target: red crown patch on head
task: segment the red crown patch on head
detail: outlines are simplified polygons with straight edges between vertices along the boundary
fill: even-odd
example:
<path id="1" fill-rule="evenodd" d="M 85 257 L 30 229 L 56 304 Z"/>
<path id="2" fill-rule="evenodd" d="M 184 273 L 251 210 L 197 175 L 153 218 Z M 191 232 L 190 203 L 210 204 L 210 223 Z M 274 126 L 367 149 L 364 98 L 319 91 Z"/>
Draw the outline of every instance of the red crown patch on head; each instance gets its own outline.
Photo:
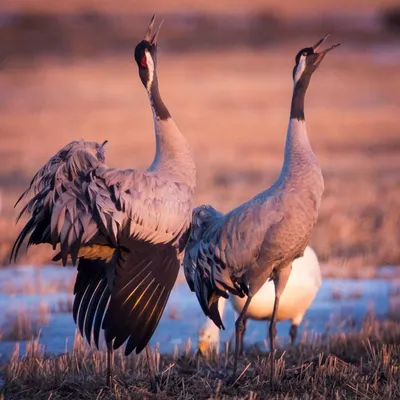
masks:
<path id="1" fill-rule="evenodd" d="M 142 67 L 146 68 L 147 67 L 147 63 L 146 56 L 143 56 L 140 63 Z"/>

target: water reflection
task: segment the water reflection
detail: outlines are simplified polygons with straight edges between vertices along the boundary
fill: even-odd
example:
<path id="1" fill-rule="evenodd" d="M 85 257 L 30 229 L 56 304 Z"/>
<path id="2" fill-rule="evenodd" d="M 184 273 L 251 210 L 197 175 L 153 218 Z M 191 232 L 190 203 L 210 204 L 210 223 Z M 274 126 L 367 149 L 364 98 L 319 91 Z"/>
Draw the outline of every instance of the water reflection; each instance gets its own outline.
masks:
<path id="1" fill-rule="evenodd" d="M 20 312 L 27 313 L 32 320 L 40 320 L 38 311 L 41 305 L 46 304 L 49 311 L 48 324 L 41 326 L 40 342 L 48 353 L 61 353 L 72 348 L 75 329 L 71 312 L 57 309 L 60 302 L 73 301 L 70 288 L 73 284 L 75 273 L 73 268 L 48 267 L 38 268 L 21 267 L 23 268 L 5 269 L 0 271 L 0 323 L 5 332 L 10 317 Z M 341 279 L 325 279 L 317 297 L 304 318 L 300 331 L 323 333 L 329 331 L 345 330 L 359 327 L 368 311 L 373 310 L 376 317 L 385 317 L 389 311 L 389 300 L 393 285 L 393 281 L 381 279 L 367 280 Z M 181 345 L 189 339 L 196 344 L 198 330 L 205 323 L 205 318 L 197 302 L 196 296 L 190 292 L 185 282 L 175 286 L 161 321 L 152 339 L 152 344 L 159 343 L 162 352 L 171 352 L 175 344 Z M 258 342 L 263 347 L 267 332 L 267 322 L 250 321 L 246 333 L 246 344 Z M 226 330 L 221 332 L 221 341 L 229 341 L 234 327 L 234 310 L 228 305 L 224 318 Z M 286 340 L 290 326 L 289 320 L 277 324 L 281 343 Z M 6 341 L 0 343 L 0 353 L 3 358 L 10 354 L 16 342 Z M 22 343 L 22 353 L 24 350 L 24 343 Z"/>

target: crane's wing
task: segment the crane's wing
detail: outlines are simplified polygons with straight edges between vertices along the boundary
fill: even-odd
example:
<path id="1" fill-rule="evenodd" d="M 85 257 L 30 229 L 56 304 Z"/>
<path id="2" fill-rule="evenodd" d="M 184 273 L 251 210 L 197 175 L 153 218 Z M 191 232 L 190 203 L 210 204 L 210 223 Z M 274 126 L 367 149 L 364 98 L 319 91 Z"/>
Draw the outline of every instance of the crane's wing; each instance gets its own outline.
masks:
<path id="1" fill-rule="evenodd" d="M 16 206 L 23 199 L 27 197 L 31 194 L 31 197 L 23 208 L 18 217 L 17 222 L 23 215 L 30 214 L 31 218 L 21 231 L 14 244 L 11 254 L 10 259 L 16 259 L 19 250 L 25 238 L 29 237 L 28 245 L 43 243 L 52 243 L 51 232 L 51 220 L 52 212 L 55 207 L 58 200 L 73 187 L 74 181 L 78 181 L 82 177 L 90 171 L 104 163 L 104 148 L 105 142 L 101 145 L 95 142 L 73 141 L 65 146 L 50 159 L 34 176 L 28 188 L 20 197 L 17 201 Z M 89 231 L 95 227 L 90 219 L 85 219 L 86 230 Z"/>
<path id="2" fill-rule="evenodd" d="M 243 296 L 241 288 L 233 283 L 226 267 L 223 240 L 226 223 L 224 215 L 209 205 L 203 205 L 194 209 L 192 215 L 192 226 L 184 257 L 183 264 L 185 276 L 190 289 L 195 292 L 201 307 L 205 315 L 209 317 L 221 330 L 224 326 L 218 310 L 218 300 L 220 296 L 228 298 L 227 290 L 237 295 Z M 219 275 L 217 279 L 215 275 Z"/>
<path id="3" fill-rule="evenodd" d="M 203 312 L 220 328 L 223 326 L 218 309 L 218 301 L 219 297 L 229 298 L 228 293 L 238 296 L 243 297 L 249 293 L 245 277 L 249 270 L 258 268 L 257 263 L 261 247 L 268 231 L 276 220 L 281 219 L 280 213 L 272 212 L 266 215 L 260 211 L 265 207 L 265 203 L 254 201 L 250 203 L 245 203 L 224 216 L 210 206 L 200 206 L 193 211 L 192 220 L 192 229 L 189 241 L 184 255 L 184 269 L 186 278 L 191 290 L 195 292 Z"/>
<path id="4" fill-rule="evenodd" d="M 71 143 L 58 152 L 34 177 L 28 189 L 16 203 L 33 191 L 33 195 L 22 210 L 18 219 L 25 214 L 32 215 L 19 235 L 12 250 L 11 257 L 16 258 L 21 245 L 25 239 L 29 237 L 28 245 L 43 243 L 51 243 L 54 249 L 59 243 L 61 252 L 55 257 L 61 258 L 65 266 L 69 255 L 75 265 L 78 254 L 87 258 L 100 258 L 96 253 L 101 253 L 101 258 L 110 259 L 111 254 L 100 246 L 115 248 L 120 241 L 133 239 L 158 243 L 167 243 L 178 238 L 189 226 L 192 194 L 190 189 L 148 171 L 126 170 L 108 168 L 104 163 L 103 147 L 95 143 L 79 141 Z"/>
<path id="5" fill-rule="evenodd" d="M 73 263 L 80 257 L 76 288 L 76 309 L 74 315 L 81 330 L 87 337 L 92 326 L 97 344 L 99 324 L 104 328 L 107 341 L 115 339 L 114 347 L 119 346 L 129 337 L 126 352 L 130 353 L 135 348 L 137 353 L 146 345 L 158 323 L 164 309 L 179 270 L 180 255 L 183 251 L 189 228 L 192 196 L 191 189 L 160 175 L 145 171 L 110 169 L 104 163 L 104 157 L 100 156 L 85 142 L 74 142 L 63 149 L 44 166 L 35 176 L 30 187 L 34 194 L 20 214 L 30 213 L 31 217 L 16 240 L 12 253 L 15 258 L 24 239 L 29 236 L 28 244 L 51 243 L 53 247 L 60 246 L 60 251 L 56 258 L 61 258 L 65 266 L 68 257 L 71 256 Z M 113 268 L 111 279 L 107 267 L 110 263 Z"/>
<path id="6" fill-rule="evenodd" d="M 197 266 L 198 251 L 200 250 L 200 244 L 203 238 L 205 238 L 208 228 L 214 229 L 218 221 L 222 218 L 223 214 L 218 211 L 210 205 L 203 205 L 193 209 L 192 216 L 191 228 L 186 248 L 183 264 L 183 266 L 185 277 L 191 291 L 194 293 L 195 277 Z"/>
<path id="7" fill-rule="evenodd" d="M 78 272 L 74 288 L 73 317 L 75 322 L 78 326 L 82 336 L 85 336 L 90 345 L 92 333 L 93 331 L 93 337 L 97 348 L 99 348 L 100 331 L 105 312 L 109 303 L 111 294 L 108 279 L 107 279 L 111 272 L 112 268 L 111 264 L 101 260 L 93 260 L 80 257 L 78 265 Z"/>
<path id="8" fill-rule="evenodd" d="M 79 328 L 82 335 L 91 343 L 92 333 L 96 347 L 99 348 L 99 340 L 101 328 L 105 329 L 105 337 L 107 342 L 115 339 L 113 348 L 117 348 L 129 339 L 124 353 L 129 354 L 136 348 L 137 354 L 146 346 L 157 326 L 177 277 L 179 266 L 177 254 L 181 254 L 188 238 L 189 229 L 181 236 L 178 249 L 170 244 L 154 245 L 150 243 L 136 242 L 131 242 L 129 249 L 119 250 L 115 256 L 117 263 L 116 268 L 112 263 L 97 259 L 88 259 L 81 257 L 78 264 L 78 273 L 74 289 L 73 317 Z"/>

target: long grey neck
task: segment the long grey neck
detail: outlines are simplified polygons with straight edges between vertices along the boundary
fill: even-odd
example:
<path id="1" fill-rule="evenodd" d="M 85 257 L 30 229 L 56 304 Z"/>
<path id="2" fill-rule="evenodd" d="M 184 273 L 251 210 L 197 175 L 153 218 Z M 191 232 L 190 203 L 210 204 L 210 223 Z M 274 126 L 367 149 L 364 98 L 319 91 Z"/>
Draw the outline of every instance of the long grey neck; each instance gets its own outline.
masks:
<path id="1" fill-rule="evenodd" d="M 292 98 L 290 116 L 286 138 L 284 161 L 281 174 L 280 179 L 286 180 L 292 178 L 296 179 L 308 171 L 315 169 L 313 168 L 310 169 L 310 165 L 317 167 L 319 169 L 317 158 L 313 152 L 308 138 L 304 113 L 304 100 L 311 76 L 307 74 L 301 77 L 294 87 Z"/>
<path id="2" fill-rule="evenodd" d="M 164 173 L 175 179 L 188 185 L 194 190 L 196 178 L 196 170 L 192 154 L 187 141 L 181 133 L 172 118 L 159 93 L 157 76 L 155 75 L 154 79 L 148 93 L 153 116 L 156 141 L 156 151 L 154 159 L 148 170 Z"/>

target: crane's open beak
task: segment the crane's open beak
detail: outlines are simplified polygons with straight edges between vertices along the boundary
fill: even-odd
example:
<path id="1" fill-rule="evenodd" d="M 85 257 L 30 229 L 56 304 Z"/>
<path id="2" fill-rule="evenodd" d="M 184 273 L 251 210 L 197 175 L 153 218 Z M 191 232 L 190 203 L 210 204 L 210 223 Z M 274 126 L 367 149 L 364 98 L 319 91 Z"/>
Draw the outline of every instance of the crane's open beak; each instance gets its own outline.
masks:
<path id="1" fill-rule="evenodd" d="M 340 45 L 340 43 L 334 45 L 324 50 L 320 51 L 318 51 L 321 45 L 330 35 L 330 33 L 328 33 L 313 46 L 314 53 L 318 55 L 318 56 L 315 63 L 320 63 L 327 53 Z"/>
<path id="2" fill-rule="evenodd" d="M 164 21 L 165 20 L 162 20 L 158 28 L 153 33 L 155 18 L 156 18 L 156 14 L 154 14 L 151 20 L 147 30 L 146 34 L 144 38 L 146 40 L 150 43 L 156 45 L 157 45 L 160 29 Z"/>

